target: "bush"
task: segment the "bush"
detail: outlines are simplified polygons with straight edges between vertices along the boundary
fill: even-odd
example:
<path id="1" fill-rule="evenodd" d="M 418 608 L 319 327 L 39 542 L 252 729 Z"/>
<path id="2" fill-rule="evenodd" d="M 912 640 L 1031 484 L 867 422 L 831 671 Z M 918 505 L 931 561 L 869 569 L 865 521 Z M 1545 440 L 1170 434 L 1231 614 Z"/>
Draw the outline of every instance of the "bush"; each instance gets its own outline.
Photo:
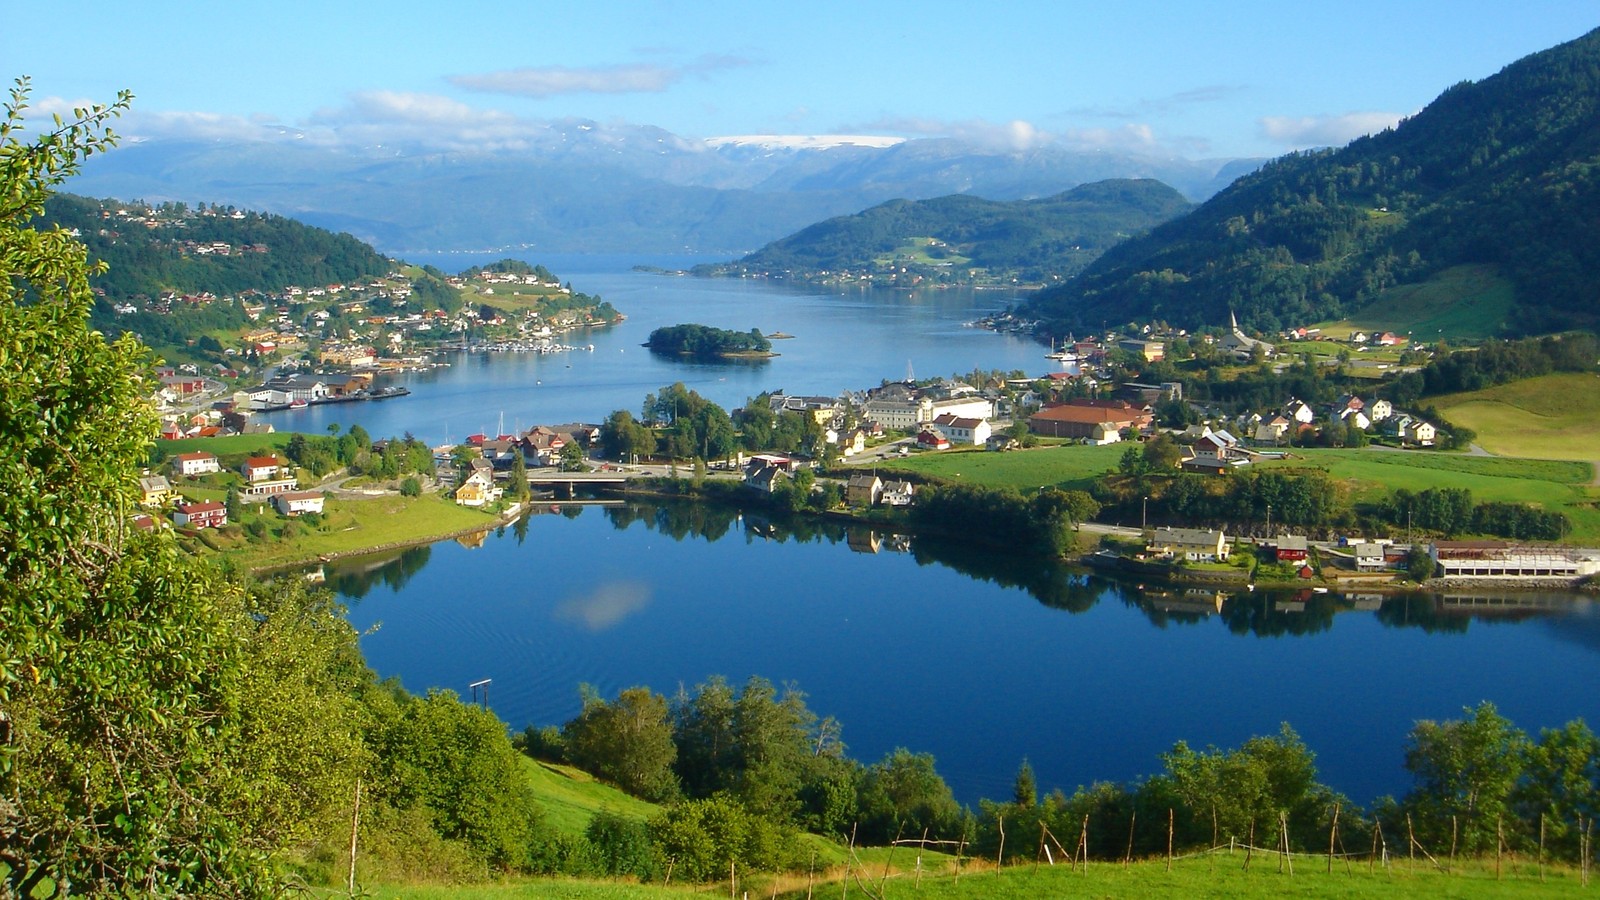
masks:
<path id="1" fill-rule="evenodd" d="M 403 480 L 399 489 L 401 495 L 407 497 L 416 497 L 420 496 L 422 492 L 422 488 L 420 480 L 413 476 Z"/>

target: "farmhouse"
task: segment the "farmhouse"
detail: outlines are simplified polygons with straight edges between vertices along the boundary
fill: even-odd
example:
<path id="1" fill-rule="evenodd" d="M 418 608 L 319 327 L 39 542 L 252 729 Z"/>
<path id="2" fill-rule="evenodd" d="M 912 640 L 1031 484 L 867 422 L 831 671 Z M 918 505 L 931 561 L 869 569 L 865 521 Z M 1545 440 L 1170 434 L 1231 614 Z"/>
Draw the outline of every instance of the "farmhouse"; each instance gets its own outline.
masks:
<path id="1" fill-rule="evenodd" d="M 1231 548 L 1223 531 L 1217 530 L 1162 527 L 1153 531 L 1146 547 L 1148 553 L 1175 559 L 1180 558 L 1191 561 L 1226 561 Z"/>

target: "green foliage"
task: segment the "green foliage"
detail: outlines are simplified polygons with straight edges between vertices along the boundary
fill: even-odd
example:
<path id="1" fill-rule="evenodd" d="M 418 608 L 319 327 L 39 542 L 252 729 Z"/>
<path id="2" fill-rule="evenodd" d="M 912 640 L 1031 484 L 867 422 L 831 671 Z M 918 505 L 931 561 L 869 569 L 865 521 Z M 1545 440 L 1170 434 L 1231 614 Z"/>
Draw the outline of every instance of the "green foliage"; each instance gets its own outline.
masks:
<path id="1" fill-rule="evenodd" d="M 737 354 L 764 353 L 771 351 L 771 342 L 763 336 L 757 328 L 746 332 L 739 332 L 696 324 L 681 324 L 673 326 L 663 326 L 652 331 L 645 345 L 656 352 L 711 358 Z"/>
<path id="2" fill-rule="evenodd" d="M 1592 291 L 1600 261 L 1579 223 L 1591 222 L 1600 186 L 1592 160 L 1600 149 L 1600 136 L 1590 127 L 1600 103 L 1600 34 L 1591 34 L 1523 59 L 1481 82 L 1458 84 L 1394 129 L 1359 139 L 1340 149 L 1290 154 L 1235 182 L 1191 214 L 1112 248 L 1077 279 L 1037 295 L 1024 312 L 1048 320 L 1053 334 L 1113 321 L 1164 319 L 1186 328 L 1226 322 L 1231 309 L 1245 326 L 1271 332 L 1286 326 L 1358 315 L 1395 285 L 1420 282 L 1443 269 L 1465 263 L 1495 264 L 1515 287 L 1517 311 L 1503 326 L 1525 334 L 1589 326 L 1596 322 Z"/>
<path id="3" fill-rule="evenodd" d="M 636 421 L 627 410 L 617 410 L 610 414 L 600 429 L 600 441 L 602 452 L 606 457 L 626 461 L 654 456 L 656 451 L 656 438 L 648 427 Z"/>
<path id="4" fill-rule="evenodd" d="M 643 822 L 607 811 L 602 811 L 595 814 L 585 829 L 584 836 L 596 857 L 600 874 L 612 877 L 631 876 L 642 881 L 654 880 L 661 871 L 660 860 L 652 840 L 650 828 Z"/>
<path id="5" fill-rule="evenodd" d="M 677 755 L 666 699 L 642 687 L 629 688 L 621 692 L 614 703 L 608 703 L 585 685 L 582 712 L 562 729 L 565 759 L 633 794 L 656 802 L 671 799 L 678 795 L 678 784 L 672 768 Z"/>
<path id="6" fill-rule="evenodd" d="M 1081 186 L 1049 198 L 1008 202 L 992 201 L 969 195 L 956 195 L 920 201 L 893 200 L 857 214 L 829 219 L 773 243 L 731 265 L 696 267 L 697 274 L 759 274 L 812 281 L 843 270 L 914 275 L 942 282 L 1042 280 L 1073 275 L 1115 242 L 1188 210 L 1189 205 L 1177 191 L 1154 180 L 1109 180 Z M 927 259 L 908 259 L 906 246 L 914 242 L 928 247 Z"/>
<path id="7" fill-rule="evenodd" d="M 650 821 L 649 830 L 658 853 L 672 869 L 675 878 L 700 882 L 719 880 L 728 877 L 731 865 L 736 871 L 777 869 L 793 855 L 791 835 L 774 823 L 754 813 L 727 794 L 718 794 L 707 798 L 687 800 L 674 805 Z"/>
<path id="8" fill-rule="evenodd" d="M 951 839 L 960 837 L 962 814 L 948 786 L 935 770 L 934 759 L 929 753 L 918 754 L 898 747 L 879 762 L 867 768 L 861 781 L 858 801 L 861 839 L 865 842 L 882 843 L 907 835 L 927 832 L 931 838 Z"/>
<path id="9" fill-rule="evenodd" d="M 452 693 L 434 691 L 424 698 L 406 698 L 395 715 L 381 725 L 377 740 L 387 776 L 374 792 L 397 810 L 421 813 L 439 836 L 462 843 L 490 865 L 502 869 L 526 869 L 534 862 L 534 853 L 542 837 L 542 817 L 517 754 L 506 735 L 503 724 L 489 711 L 463 703 Z"/>
<path id="10" fill-rule="evenodd" d="M 1418 721 L 1408 738 L 1404 764 L 1415 780 L 1415 788 L 1403 799 L 1402 810 L 1413 814 L 1419 840 L 1432 847 L 1458 846 L 1465 853 L 1492 852 L 1497 845 L 1499 830 L 1507 819 L 1516 825 L 1511 804 L 1512 793 L 1524 773 L 1530 746 L 1526 736 L 1486 701 L 1468 711 L 1467 719 L 1446 722 Z"/>

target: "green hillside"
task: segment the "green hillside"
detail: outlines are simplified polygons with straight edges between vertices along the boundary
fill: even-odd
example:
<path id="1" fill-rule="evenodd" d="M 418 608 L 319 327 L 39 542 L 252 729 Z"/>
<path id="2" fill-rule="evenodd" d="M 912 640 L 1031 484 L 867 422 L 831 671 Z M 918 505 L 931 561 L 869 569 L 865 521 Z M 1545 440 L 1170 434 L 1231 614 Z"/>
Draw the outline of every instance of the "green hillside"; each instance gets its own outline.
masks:
<path id="1" fill-rule="evenodd" d="M 696 274 L 761 276 L 800 280 L 919 279 L 936 283 L 1048 283 L 1072 276 L 1114 244 L 1188 210 L 1191 206 L 1177 191 L 1155 180 L 1110 180 L 1089 184 L 1043 199 L 1003 202 L 959 194 L 923 201 L 893 200 L 854 215 L 832 218 L 774 242 L 734 263 L 697 267 Z"/>
<path id="2" fill-rule="evenodd" d="M 1290 154 L 1241 179 L 1190 214 L 1111 249 L 1075 281 L 1039 293 L 1026 307 L 1054 333 L 1139 319 L 1164 319 L 1183 327 L 1226 324 L 1231 309 L 1247 327 L 1265 331 L 1329 320 L 1405 320 L 1392 314 L 1397 286 L 1424 284 L 1457 266 L 1491 266 L 1509 284 L 1515 309 L 1478 326 L 1483 332 L 1535 333 L 1596 325 L 1600 248 L 1592 239 L 1600 212 L 1600 30 L 1511 64 L 1495 76 L 1450 87 L 1425 109 L 1396 127 L 1336 149 Z"/>

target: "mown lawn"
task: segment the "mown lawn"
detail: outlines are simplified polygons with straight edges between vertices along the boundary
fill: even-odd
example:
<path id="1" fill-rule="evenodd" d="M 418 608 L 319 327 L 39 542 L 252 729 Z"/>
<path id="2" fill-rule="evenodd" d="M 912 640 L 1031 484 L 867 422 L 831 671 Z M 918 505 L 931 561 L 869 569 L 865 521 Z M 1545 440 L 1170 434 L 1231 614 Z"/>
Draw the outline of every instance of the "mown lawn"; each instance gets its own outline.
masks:
<path id="1" fill-rule="evenodd" d="M 1477 431 L 1477 443 L 1491 452 L 1511 456 L 1574 460 L 1600 460 L 1600 375 L 1568 373 L 1523 380 L 1479 391 L 1438 397 L 1432 402 L 1447 419 Z"/>

